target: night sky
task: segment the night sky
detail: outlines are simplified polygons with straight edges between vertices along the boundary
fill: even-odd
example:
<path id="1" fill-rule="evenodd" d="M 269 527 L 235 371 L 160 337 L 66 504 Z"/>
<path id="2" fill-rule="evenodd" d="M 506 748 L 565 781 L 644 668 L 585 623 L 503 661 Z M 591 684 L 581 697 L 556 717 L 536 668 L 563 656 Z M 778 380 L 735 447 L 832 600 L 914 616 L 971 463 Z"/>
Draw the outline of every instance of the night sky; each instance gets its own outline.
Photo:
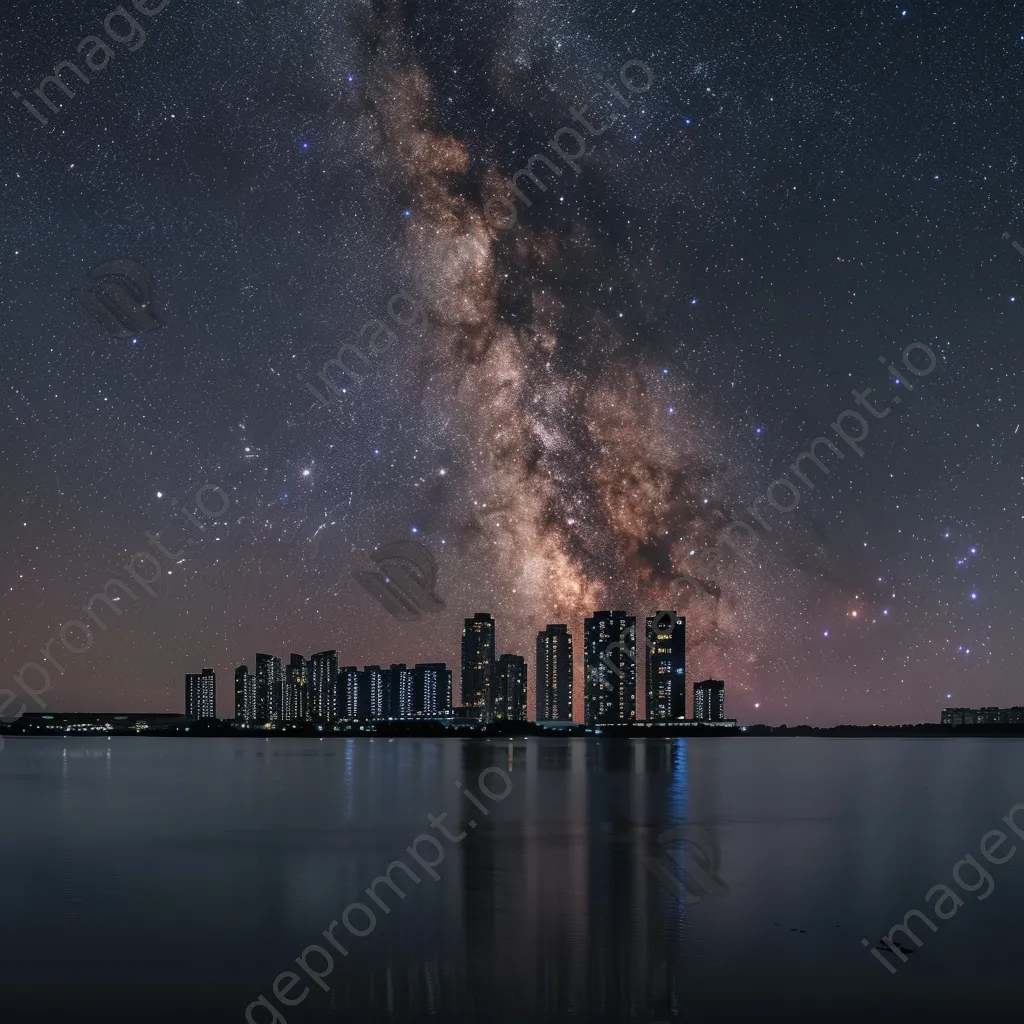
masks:
<path id="1" fill-rule="evenodd" d="M 14 2 L 4 7 L 0 312 L 5 359 L 2 417 L 3 647 L 12 674 L 53 638 L 47 710 L 182 711 L 184 672 L 217 669 L 220 715 L 231 715 L 231 671 L 255 655 L 338 649 L 342 665 L 447 660 L 457 670 L 462 618 L 484 609 L 496 615 L 498 650 L 526 655 L 533 685 L 535 632 L 549 622 L 568 622 L 577 639 L 577 718 L 582 710 L 582 618 L 596 608 L 678 608 L 688 615 L 688 678 L 725 678 L 728 714 L 748 723 L 937 722 L 943 705 L 1022 705 L 1021 546 L 1020 322 L 1024 307 L 1020 147 L 1024 5 L 837 3 L 426 2 L 173 0 L 155 17 L 132 10 L 146 41 L 122 18 L 103 36 L 111 1 Z M 353 578 L 380 544 L 422 541 L 436 557 L 441 611 L 407 623 L 391 618 Z M 135 259 L 153 274 L 160 327 L 117 338 L 71 297 L 99 263 Z M 771 508 L 764 492 L 819 435 L 840 446 L 792 513 Z M 57 634 L 112 577 L 132 588 L 84 652 L 68 653 Z M 59 60 L 105 60 L 86 36 L 105 37 L 111 57 L 49 110 L 32 93 Z M 714 580 L 699 555 L 734 516 L 756 527 L 756 546 Z M 338 399 L 317 376 L 342 344 L 378 347 Z M 830 426 L 848 408 L 871 423 L 860 457 Z M 151 552 L 160 568 L 150 596 L 123 568 L 135 552 Z M 407 329 L 388 320 L 388 300 L 402 290 L 416 297 L 423 314 Z M 578 173 L 548 143 L 565 126 L 585 142 Z M 535 153 L 556 165 L 535 164 L 545 192 L 520 177 L 528 205 L 507 184 Z M 708 584 L 706 598 L 670 585 L 683 571 Z M 850 394 L 868 388 L 883 418 L 874 419 Z M 41 106 L 46 127 L 10 91 Z M 572 116 L 586 103 L 593 136 Z"/>

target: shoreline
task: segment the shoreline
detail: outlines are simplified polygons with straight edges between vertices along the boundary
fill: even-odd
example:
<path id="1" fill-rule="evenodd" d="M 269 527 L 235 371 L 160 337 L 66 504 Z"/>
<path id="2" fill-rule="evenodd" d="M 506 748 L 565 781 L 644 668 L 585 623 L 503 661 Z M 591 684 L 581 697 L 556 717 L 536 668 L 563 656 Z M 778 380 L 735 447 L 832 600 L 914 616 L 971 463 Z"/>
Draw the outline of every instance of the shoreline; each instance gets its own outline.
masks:
<path id="1" fill-rule="evenodd" d="M 984 738 L 1024 738 L 1024 725 L 953 726 L 934 724 L 859 726 L 845 725 L 826 727 L 749 725 L 683 722 L 676 724 L 629 723 L 589 727 L 581 723 L 502 722 L 485 725 L 464 722 L 408 721 L 347 722 L 318 725 L 307 723 L 244 727 L 235 725 L 235 719 L 198 721 L 174 715 L 103 713 L 54 714 L 24 715 L 14 723 L 0 723 L 0 735 L 34 737 L 103 736 L 148 736 L 217 739 L 340 739 L 366 737 L 389 738 L 518 738 L 541 737 L 600 739 L 677 738 L 700 737 L 941 738 L 957 737 Z"/>

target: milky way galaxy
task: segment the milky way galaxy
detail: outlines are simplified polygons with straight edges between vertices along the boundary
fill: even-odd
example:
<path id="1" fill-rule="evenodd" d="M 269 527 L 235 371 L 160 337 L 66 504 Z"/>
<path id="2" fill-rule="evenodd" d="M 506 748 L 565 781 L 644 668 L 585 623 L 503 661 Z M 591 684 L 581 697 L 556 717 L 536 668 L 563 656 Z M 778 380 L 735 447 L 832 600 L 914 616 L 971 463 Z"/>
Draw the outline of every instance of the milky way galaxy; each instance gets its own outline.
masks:
<path id="1" fill-rule="evenodd" d="M 368 50 L 373 54 L 361 107 L 370 158 L 398 197 L 410 197 L 400 246 L 409 286 L 427 313 L 420 350 L 424 403 L 445 409 L 445 422 L 425 425 L 459 438 L 457 492 L 451 497 L 460 573 L 485 577 L 505 638 L 515 640 L 514 649 L 529 651 L 531 636 L 548 621 L 567 621 L 575 628 L 596 608 L 626 608 L 642 616 L 667 606 L 688 614 L 688 648 L 707 673 L 758 660 L 767 633 L 779 634 L 777 616 L 764 614 L 768 599 L 779 602 L 761 568 L 713 589 L 715 600 L 691 604 L 692 590 L 670 587 L 691 550 L 708 545 L 735 500 L 721 436 L 685 379 L 664 387 L 661 367 L 647 343 L 642 264 L 627 248 L 599 236 L 582 212 L 563 212 L 565 197 L 601 175 L 599 157 L 577 178 L 571 166 L 548 194 L 536 193 L 537 216 L 507 228 L 485 208 L 493 195 L 513 198 L 512 171 L 492 162 L 484 139 L 476 151 L 437 125 L 435 92 L 393 10 L 379 13 Z M 572 96 L 555 100 L 569 119 Z M 609 303 L 609 294 L 629 297 Z"/>

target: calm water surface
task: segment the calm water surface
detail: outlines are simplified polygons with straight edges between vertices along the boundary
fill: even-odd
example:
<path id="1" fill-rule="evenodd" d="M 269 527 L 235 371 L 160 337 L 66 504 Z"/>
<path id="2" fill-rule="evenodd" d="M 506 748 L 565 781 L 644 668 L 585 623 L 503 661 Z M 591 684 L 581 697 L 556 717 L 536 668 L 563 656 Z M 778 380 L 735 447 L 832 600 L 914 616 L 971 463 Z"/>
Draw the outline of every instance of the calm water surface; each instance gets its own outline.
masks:
<path id="1" fill-rule="evenodd" d="M 1024 848 L 998 866 L 979 853 L 983 835 L 999 827 L 1010 834 L 996 856 L 1024 844 L 1000 819 L 1024 797 L 1024 740 L 860 739 L 522 740 L 391 740 L 43 739 L 8 737 L 0 758 L 0 782 L 5 818 L 0 855 L 4 884 L 1 976 L 5 1021 L 245 1021 L 247 1006 L 263 995 L 252 1021 L 476 1021 L 861 1020 L 895 1012 L 941 1020 L 996 1020 L 1017 1007 L 1024 936 Z M 890 973 L 860 943 L 887 933 L 912 908 L 930 912 L 925 893 L 945 883 L 963 900 L 952 918 L 913 926 L 923 943 Z M 377 913 L 372 932 L 358 938 L 337 924 L 333 971 L 319 988 L 294 962 L 312 943 L 332 948 L 321 932 L 357 901 Z M 419 885 L 393 870 L 405 898 L 378 884 L 386 912 L 366 894 L 366 887 L 398 858 L 418 871 Z M 504 799 L 487 799 L 479 780 L 487 768 L 501 769 L 512 782 Z M 273 995 L 274 979 L 292 969 L 304 979 L 284 994 L 302 1003 L 289 1007 Z M 405 850 L 420 835 L 437 836 L 440 857 L 428 839 L 416 846 L 425 860 L 437 859 L 435 881 Z M 968 853 L 990 872 L 991 886 L 963 864 L 957 886 L 952 867 Z M 507 789 L 500 772 L 488 772 L 482 783 L 499 797 Z M 369 927 L 364 912 L 354 907 L 348 919 L 357 932 Z M 443 814 L 450 836 L 431 828 L 427 816 Z M 328 970 L 316 951 L 306 954 L 313 971 Z M 455 783 L 476 793 L 485 815 Z"/>

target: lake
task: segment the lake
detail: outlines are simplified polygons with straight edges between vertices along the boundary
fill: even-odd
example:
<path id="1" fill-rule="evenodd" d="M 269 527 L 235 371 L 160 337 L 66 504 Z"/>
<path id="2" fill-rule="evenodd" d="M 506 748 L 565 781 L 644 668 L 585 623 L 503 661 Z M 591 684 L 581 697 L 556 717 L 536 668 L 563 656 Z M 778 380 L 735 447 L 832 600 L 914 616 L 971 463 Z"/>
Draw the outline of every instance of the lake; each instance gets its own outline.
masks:
<path id="1" fill-rule="evenodd" d="M 7 738 L 0 756 L 0 789 L 4 811 L 2 968 L 5 1021 L 218 1022 L 253 1022 L 401 1021 L 856 1020 L 893 1012 L 944 1020 L 992 1020 L 1015 1007 L 1024 934 L 1024 857 L 1009 853 L 1024 841 L 1001 820 L 1024 796 L 1024 741 L 1009 739 L 844 739 L 719 737 L 655 740 L 533 738 L 516 740 Z M 868 950 L 913 908 L 929 916 L 908 920 L 921 946 L 898 932 L 905 956 Z"/>

